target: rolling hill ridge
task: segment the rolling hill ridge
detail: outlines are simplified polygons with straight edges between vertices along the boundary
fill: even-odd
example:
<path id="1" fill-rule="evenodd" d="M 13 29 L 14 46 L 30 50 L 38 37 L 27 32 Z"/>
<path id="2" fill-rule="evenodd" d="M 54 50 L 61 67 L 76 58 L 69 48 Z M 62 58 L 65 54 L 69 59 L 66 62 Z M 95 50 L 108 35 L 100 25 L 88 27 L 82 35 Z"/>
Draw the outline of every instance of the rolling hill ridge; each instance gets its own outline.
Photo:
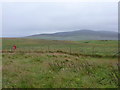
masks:
<path id="1" fill-rule="evenodd" d="M 86 30 L 76 30 L 78 31 L 63 32 L 59 32 L 51 34 L 38 34 L 25 37 L 28 38 L 32 38 L 41 39 L 56 40 L 72 40 L 76 41 L 81 40 L 118 40 L 118 33 L 117 32 L 107 31 L 100 31 Z"/>

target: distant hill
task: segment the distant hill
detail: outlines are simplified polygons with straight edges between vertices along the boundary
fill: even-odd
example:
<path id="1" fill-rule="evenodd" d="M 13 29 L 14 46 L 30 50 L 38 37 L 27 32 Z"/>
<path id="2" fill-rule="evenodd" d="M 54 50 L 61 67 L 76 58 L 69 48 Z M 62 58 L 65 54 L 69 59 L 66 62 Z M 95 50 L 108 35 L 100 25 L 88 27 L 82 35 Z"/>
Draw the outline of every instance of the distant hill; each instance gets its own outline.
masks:
<path id="1" fill-rule="evenodd" d="M 41 39 L 56 40 L 76 40 L 74 41 L 81 40 L 118 40 L 118 33 L 117 32 L 107 31 L 99 31 L 85 30 L 79 30 L 77 31 L 64 32 L 60 32 L 51 34 L 38 34 L 25 37 L 28 38 L 32 38 Z"/>

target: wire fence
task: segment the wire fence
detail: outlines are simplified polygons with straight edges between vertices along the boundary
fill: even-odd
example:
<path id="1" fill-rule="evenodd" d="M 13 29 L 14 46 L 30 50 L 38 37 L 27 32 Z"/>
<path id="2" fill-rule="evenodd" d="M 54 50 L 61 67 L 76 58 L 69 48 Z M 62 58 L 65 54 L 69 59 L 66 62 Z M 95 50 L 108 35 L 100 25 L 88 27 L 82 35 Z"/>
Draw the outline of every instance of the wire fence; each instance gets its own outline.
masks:
<path id="1" fill-rule="evenodd" d="M 80 47 L 66 46 L 68 47 L 60 46 L 61 45 L 57 46 L 53 45 L 55 46 L 51 45 L 53 46 L 49 45 L 48 45 L 46 46 L 33 47 L 29 48 L 31 47 L 25 47 L 23 48 L 19 47 L 14 51 L 17 53 L 21 52 L 22 53 L 48 53 L 46 52 L 52 53 L 56 53 L 54 52 L 61 53 L 76 54 L 88 55 L 95 56 L 95 55 L 102 56 L 118 56 L 119 54 L 118 53 L 118 49 L 117 48 L 113 48 L 109 49 L 111 48 L 107 48 L 95 47 L 96 46 L 90 47 Z M 3 53 L 11 53 L 15 52 L 11 49 L 3 49 L 5 50 L 1 50 L 0 52 Z"/>

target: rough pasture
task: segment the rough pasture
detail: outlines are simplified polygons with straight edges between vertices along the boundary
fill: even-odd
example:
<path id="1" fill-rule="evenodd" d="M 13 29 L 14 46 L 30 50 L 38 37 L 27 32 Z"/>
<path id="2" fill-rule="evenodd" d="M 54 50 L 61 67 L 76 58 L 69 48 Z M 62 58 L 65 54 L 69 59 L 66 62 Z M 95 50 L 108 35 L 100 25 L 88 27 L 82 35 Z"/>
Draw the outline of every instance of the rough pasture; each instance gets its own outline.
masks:
<path id="1" fill-rule="evenodd" d="M 34 88 L 117 88 L 118 86 L 118 78 L 120 74 L 119 75 L 118 68 L 118 63 L 117 56 L 112 57 L 117 51 L 117 41 L 61 41 L 51 40 L 53 41 L 48 40 L 26 39 L 3 39 L 3 49 L 2 47 L 3 55 L 2 53 L 3 76 L 2 81 L 3 79 L 3 88 Z M 10 49 L 13 44 L 17 44 L 17 50 L 13 53 Z"/>

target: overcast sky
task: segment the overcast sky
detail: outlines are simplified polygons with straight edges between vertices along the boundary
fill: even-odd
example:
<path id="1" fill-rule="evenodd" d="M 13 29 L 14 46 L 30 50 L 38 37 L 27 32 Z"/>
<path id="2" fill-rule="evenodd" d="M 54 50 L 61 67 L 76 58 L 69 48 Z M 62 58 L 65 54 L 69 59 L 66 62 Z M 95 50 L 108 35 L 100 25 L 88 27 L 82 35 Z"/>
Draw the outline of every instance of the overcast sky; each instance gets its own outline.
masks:
<path id="1" fill-rule="evenodd" d="M 97 2 L 99 3 L 91 2 L 86 3 L 88 2 L 81 3 L 83 2 L 76 3 L 76 2 L 72 3 L 64 2 L 45 2 L 35 3 L 31 2 L 33 3 L 4 3 L 2 6 L 3 14 L 2 12 L 3 26 L 3 37 L 18 37 L 31 35 L 35 34 L 48 33 L 60 32 L 67 31 L 71 31 L 85 29 L 96 30 L 96 31 L 100 30 L 105 31 L 118 31 L 118 9 L 117 2 L 102 2 L 104 3 Z"/>

